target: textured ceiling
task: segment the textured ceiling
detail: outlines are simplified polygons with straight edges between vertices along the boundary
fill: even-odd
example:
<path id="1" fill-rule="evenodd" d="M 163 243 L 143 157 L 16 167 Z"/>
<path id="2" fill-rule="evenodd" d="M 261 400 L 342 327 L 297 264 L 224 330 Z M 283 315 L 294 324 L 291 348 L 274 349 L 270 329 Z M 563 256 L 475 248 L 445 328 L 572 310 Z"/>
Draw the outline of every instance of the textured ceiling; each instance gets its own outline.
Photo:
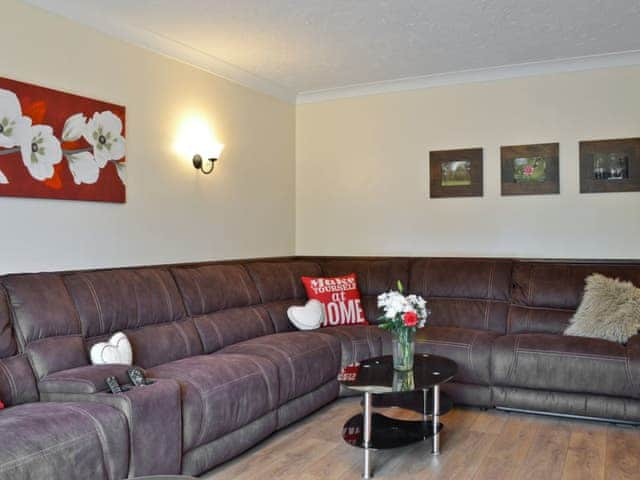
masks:
<path id="1" fill-rule="evenodd" d="M 640 1 L 634 0 L 221 0 L 26 0 L 47 9 L 79 20 L 85 14 L 112 24 L 147 32 L 215 58 L 294 92 L 317 90 L 370 82 L 387 81 L 401 78 L 624 51 L 640 50 Z"/>

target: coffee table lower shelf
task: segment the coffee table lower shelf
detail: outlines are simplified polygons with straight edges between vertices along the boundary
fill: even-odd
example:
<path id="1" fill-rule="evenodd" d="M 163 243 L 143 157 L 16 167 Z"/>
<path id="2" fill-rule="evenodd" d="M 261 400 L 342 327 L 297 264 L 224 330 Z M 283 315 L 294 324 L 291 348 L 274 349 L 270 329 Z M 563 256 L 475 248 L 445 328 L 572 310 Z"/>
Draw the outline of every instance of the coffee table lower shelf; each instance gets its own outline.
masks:
<path id="1" fill-rule="evenodd" d="M 379 413 L 372 413 L 372 421 L 371 440 L 369 448 L 373 450 L 391 449 L 405 446 L 432 438 L 434 433 L 433 423 L 430 421 L 417 421 L 401 420 L 388 417 Z M 355 447 L 363 448 L 363 438 L 364 418 L 362 414 L 358 414 L 349 419 L 345 424 L 343 428 L 343 438 L 345 442 Z M 438 433 L 443 429 L 442 423 L 438 423 Z"/>

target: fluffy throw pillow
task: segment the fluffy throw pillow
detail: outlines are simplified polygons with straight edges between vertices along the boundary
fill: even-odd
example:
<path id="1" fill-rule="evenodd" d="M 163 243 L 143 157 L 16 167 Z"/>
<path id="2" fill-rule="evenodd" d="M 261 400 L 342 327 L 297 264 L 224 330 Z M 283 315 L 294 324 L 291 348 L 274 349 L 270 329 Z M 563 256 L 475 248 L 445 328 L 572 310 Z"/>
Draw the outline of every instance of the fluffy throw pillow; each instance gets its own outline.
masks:
<path id="1" fill-rule="evenodd" d="M 600 274 L 594 274 L 586 278 L 586 286 L 583 299 L 575 314 L 570 321 L 570 326 L 564 331 L 565 335 L 579 336 L 603 339 L 621 343 L 625 343 L 640 330 L 640 288 L 636 288 L 631 282 L 624 282 L 617 279 L 608 278 Z"/>
<path id="2" fill-rule="evenodd" d="M 323 327 L 342 325 L 367 325 L 367 323 L 361 303 L 360 293 L 357 287 L 356 275 L 354 273 L 340 277 L 324 278 L 302 277 L 309 299 L 315 299 L 319 301 L 323 304 L 325 310 Z"/>

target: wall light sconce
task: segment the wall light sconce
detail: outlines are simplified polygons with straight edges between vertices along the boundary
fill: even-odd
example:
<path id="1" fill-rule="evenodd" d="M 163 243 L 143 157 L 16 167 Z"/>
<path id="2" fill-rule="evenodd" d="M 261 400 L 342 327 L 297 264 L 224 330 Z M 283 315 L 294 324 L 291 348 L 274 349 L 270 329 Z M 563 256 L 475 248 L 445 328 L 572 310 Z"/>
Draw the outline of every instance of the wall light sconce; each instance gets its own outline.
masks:
<path id="1" fill-rule="evenodd" d="M 194 167 L 198 170 L 205 174 L 209 175 L 213 171 L 215 163 L 219 158 L 224 148 L 224 144 L 216 144 L 212 146 L 210 154 L 207 160 L 210 166 L 205 169 L 205 162 L 200 154 L 195 154 L 192 159 Z"/>

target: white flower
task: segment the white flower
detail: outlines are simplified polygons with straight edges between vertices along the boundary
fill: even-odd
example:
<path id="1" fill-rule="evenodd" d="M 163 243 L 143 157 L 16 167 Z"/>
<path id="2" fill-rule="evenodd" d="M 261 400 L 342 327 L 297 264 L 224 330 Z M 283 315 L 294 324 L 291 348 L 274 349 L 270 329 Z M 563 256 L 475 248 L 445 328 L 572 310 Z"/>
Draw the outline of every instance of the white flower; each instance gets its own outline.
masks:
<path id="1" fill-rule="evenodd" d="M 62 138 L 63 142 L 67 142 L 76 141 L 80 139 L 83 135 L 86 127 L 87 119 L 82 113 L 78 113 L 73 115 L 66 120 L 63 130 Z"/>
<path id="2" fill-rule="evenodd" d="M 127 170 L 126 166 L 124 162 L 116 162 L 115 164 L 119 178 L 125 186 L 127 182 Z"/>
<path id="3" fill-rule="evenodd" d="M 68 165 L 76 184 L 95 184 L 99 177 L 100 173 L 100 169 L 93 156 L 90 152 L 80 152 L 67 155 Z"/>
<path id="4" fill-rule="evenodd" d="M 122 122 L 116 115 L 109 111 L 99 113 L 95 113 L 86 126 L 84 134 L 84 138 L 93 148 L 93 152 L 95 160 L 99 167 L 103 168 L 109 161 L 122 159 L 125 154 L 125 140 L 122 136 Z"/>
<path id="5" fill-rule="evenodd" d="M 0 171 L 0 184 L 8 184 L 9 182 L 7 178 L 3 173 L 4 172 Z"/>
<path id="6" fill-rule="evenodd" d="M 0 89 L 0 147 L 9 148 L 20 146 L 28 134 L 28 130 L 31 124 L 31 120 L 27 117 L 22 116 L 20 104 L 16 95 L 11 91 Z"/>
<path id="7" fill-rule="evenodd" d="M 426 301 L 421 297 L 413 294 L 406 296 L 397 291 L 389 291 L 378 295 L 378 308 L 383 309 L 383 317 L 390 321 L 401 321 L 401 316 L 408 312 L 415 312 L 419 321 L 418 328 L 422 328 L 426 324 L 426 320 L 430 314 L 426 307 Z"/>
<path id="8" fill-rule="evenodd" d="M 54 165 L 58 163 L 62 160 L 62 152 L 60 142 L 53 134 L 53 130 L 50 126 L 40 125 L 36 125 L 30 128 L 29 134 L 23 142 L 21 146 L 22 160 L 33 178 L 42 181 L 53 177 L 54 173 Z"/>

